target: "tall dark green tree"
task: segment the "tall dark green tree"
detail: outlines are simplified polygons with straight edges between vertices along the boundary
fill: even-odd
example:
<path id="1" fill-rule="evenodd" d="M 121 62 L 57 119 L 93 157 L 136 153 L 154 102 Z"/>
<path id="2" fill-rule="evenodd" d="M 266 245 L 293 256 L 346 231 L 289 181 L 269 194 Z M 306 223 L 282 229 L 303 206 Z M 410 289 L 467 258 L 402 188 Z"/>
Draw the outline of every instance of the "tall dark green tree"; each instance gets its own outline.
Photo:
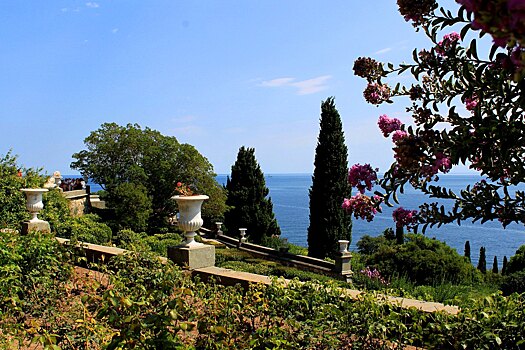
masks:
<path id="1" fill-rule="evenodd" d="M 507 268 L 508 260 L 506 256 L 504 256 L 502 264 L 501 274 L 504 275 L 506 274 L 507 270 Z"/>
<path id="2" fill-rule="evenodd" d="M 477 269 L 483 273 L 486 273 L 486 251 L 485 247 L 480 247 L 480 255 L 477 267 Z"/>
<path id="3" fill-rule="evenodd" d="M 465 243 L 464 251 L 464 255 L 468 260 L 470 263 L 471 259 L 471 255 L 470 242 L 467 240 Z"/>
<path id="4" fill-rule="evenodd" d="M 498 256 L 494 256 L 493 267 L 492 266 L 492 271 L 494 274 L 498 274 L 499 272 L 497 257 Z"/>
<path id="5" fill-rule="evenodd" d="M 352 225 L 351 216 L 345 214 L 341 207 L 345 196 L 352 192 L 347 180 L 348 172 L 348 152 L 345 142 L 341 119 L 334 102 L 334 98 L 330 96 L 321 106 L 320 129 L 314 163 L 314 172 L 312 178 L 312 185 L 309 192 L 310 202 L 310 224 L 308 230 L 308 251 L 310 256 L 318 258 L 333 257 L 337 250 L 337 241 L 341 239 L 351 240 L 351 231 Z"/>
<path id="6" fill-rule="evenodd" d="M 226 185 L 227 193 L 227 206 L 231 207 L 225 214 L 224 219 L 224 223 L 228 231 L 232 235 L 238 235 L 238 228 L 247 228 L 247 233 L 250 241 L 260 244 L 264 236 L 280 235 L 281 232 L 273 212 L 273 206 L 271 198 L 267 198 L 269 190 L 266 186 L 264 176 L 259 164 L 256 161 L 254 148 L 245 148 L 244 146 L 239 149 L 236 161 L 231 169 L 231 178 L 228 176 Z"/>

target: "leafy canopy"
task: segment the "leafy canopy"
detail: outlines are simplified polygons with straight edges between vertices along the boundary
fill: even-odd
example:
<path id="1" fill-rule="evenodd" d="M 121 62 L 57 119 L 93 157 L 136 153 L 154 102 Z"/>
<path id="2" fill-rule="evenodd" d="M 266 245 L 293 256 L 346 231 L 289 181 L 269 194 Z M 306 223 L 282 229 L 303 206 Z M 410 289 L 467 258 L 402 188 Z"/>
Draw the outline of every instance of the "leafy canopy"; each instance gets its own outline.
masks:
<path id="1" fill-rule="evenodd" d="M 71 166 L 101 185 L 108 193 L 109 205 L 113 207 L 121 220 L 129 228 L 142 229 L 147 221 L 149 230 L 165 226 L 167 218 L 175 213 L 176 202 L 170 198 L 175 195 L 176 182 L 191 184 L 201 193 L 206 194 L 211 198 L 203 205 L 203 216 L 209 220 L 220 218 L 225 209 L 225 194 L 215 179 L 212 164 L 191 145 L 179 143 L 175 137 L 164 135 L 147 127 L 143 129 L 137 124 L 122 126 L 112 123 L 103 123 L 99 129 L 92 132 L 84 141 L 86 149 L 72 155 L 75 160 Z M 135 199 L 140 199 L 140 203 L 131 211 L 129 205 Z M 148 219 L 142 216 L 133 219 L 138 212 L 150 212 Z M 124 184 L 131 184 L 136 190 L 134 194 L 125 196 L 131 186 Z"/>

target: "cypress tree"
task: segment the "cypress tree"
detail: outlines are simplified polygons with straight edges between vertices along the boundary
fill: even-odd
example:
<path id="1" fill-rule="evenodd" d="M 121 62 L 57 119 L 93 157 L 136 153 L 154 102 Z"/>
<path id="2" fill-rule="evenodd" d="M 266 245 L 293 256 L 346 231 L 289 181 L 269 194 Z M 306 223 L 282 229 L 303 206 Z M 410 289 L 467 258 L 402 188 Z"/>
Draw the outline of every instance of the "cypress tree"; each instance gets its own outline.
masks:
<path id="1" fill-rule="evenodd" d="M 224 220 L 225 226 L 231 235 L 238 236 L 238 228 L 247 228 L 247 234 L 250 240 L 255 243 L 260 243 L 264 236 L 280 235 L 280 230 L 273 212 L 273 205 L 270 198 L 266 198 L 269 193 L 269 191 L 265 184 L 264 176 L 259 164 L 256 161 L 254 148 L 245 148 L 244 146 L 239 149 L 236 161 L 231 169 L 231 178 L 228 176 L 226 187 L 228 194 L 226 205 L 232 207 L 225 213 Z"/>
<path id="2" fill-rule="evenodd" d="M 314 163 L 314 172 L 312 178 L 312 185 L 309 191 L 310 223 L 308 230 L 308 255 L 317 258 L 334 257 L 337 250 L 337 241 L 341 239 L 351 240 L 351 231 L 352 225 L 351 216 L 345 214 L 341 207 L 345 196 L 350 194 L 351 188 L 347 181 L 348 171 L 348 152 L 345 142 L 341 119 L 334 102 L 334 98 L 330 96 L 321 106 L 320 129 Z"/>
<path id="3" fill-rule="evenodd" d="M 507 267 L 508 261 L 506 256 L 504 256 L 502 265 L 501 274 L 504 275 L 505 275 L 507 271 Z"/>
<path id="4" fill-rule="evenodd" d="M 494 274 L 498 274 L 499 272 L 497 257 L 498 256 L 494 256 L 493 267 L 492 266 L 492 271 Z"/>
<path id="5" fill-rule="evenodd" d="M 470 263 L 471 261 L 471 256 L 470 243 L 468 240 L 465 242 L 464 255 L 468 260 Z"/>
<path id="6" fill-rule="evenodd" d="M 480 247 L 480 255 L 478 263 L 477 269 L 483 273 L 486 273 L 486 252 L 485 247 Z"/>

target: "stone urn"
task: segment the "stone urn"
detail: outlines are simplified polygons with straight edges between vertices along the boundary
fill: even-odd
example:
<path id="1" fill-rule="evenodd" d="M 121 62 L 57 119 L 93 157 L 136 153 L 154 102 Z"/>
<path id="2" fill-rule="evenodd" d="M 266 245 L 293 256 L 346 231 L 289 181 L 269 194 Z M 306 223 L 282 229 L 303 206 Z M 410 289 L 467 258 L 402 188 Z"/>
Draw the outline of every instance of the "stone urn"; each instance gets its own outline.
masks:
<path id="1" fill-rule="evenodd" d="M 203 202 L 210 198 L 206 195 L 195 195 L 193 196 L 177 196 L 171 197 L 177 202 L 179 210 L 178 226 L 184 231 L 184 235 L 186 239 L 185 246 L 198 246 L 203 244 L 195 241 L 196 231 L 202 227 L 203 223 L 201 215 L 201 209 Z"/>
<path id="2" fill-rule="evenodd" d="M 349 240 L 338 240 L 339 248 L 339 252 L 342 253 L 347 253 L 348 251 Z"/>
<path id="3" fill-rule="evenodd" d="M 31 189 L 25 188 L 20 190 L 25 193 L 27 202 L 26 203 L 26 207 L 32 216 L 32 219 L 29 220 L 30 223 L 45 222 L 42 220 L 38 219 L 37 215 L 44 207 L 42 199 L 42 194 L 48 191 L 48 189 L 43 188 Z"/>

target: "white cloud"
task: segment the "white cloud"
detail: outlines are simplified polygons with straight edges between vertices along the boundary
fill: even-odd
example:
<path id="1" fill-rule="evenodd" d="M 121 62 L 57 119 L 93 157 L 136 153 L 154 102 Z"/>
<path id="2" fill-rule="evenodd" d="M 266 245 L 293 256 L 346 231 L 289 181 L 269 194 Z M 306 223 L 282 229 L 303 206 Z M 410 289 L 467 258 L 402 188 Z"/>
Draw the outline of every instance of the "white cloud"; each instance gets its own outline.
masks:
<path id="1" fill-rule="evenodd" d="M 263 81 L 258 85 L 265 87 L 293 87 L 298 89 L 297 92 L 298 95 L 304 95 L 311 94 L 328 89 L 327 82 L 332 77 L 329 75 L 325 75 L 314 78 L 300 81 L 298 81 L 294 78 L 287 77 L 279 78 L 267 81 Z"/>
<path id="2" fill-rule="evenodd" d="M 384 48 L 379 50 L 373 53 L 376 55 L 383 54 L 388 52 L 392 50 L 392 48 L 390 47 L 386 47 L 388 48 Z"/>
<path id="3" fill-rule="evenodd" d="M 84 5 L 86 5 L 86 7 L 93 8 L 97 8 L 101 6 L 98 3 L 94 2 L 88 2 Z"/>
<path id="4" fill-rule="evenodd" d="M 322 76 L 311 79 L 306 80 L 297 82 L 290 84 L 290 85 L 298 88 L 299 89 L 297 93 L 300 95 L 304 95 L 311 94 L 321 91 L 325 90 L 329 87 L 326 84 L 331 77 L 330 75 L 325 75 L 327 76 Z"/>
<path id="5" fill-rule="evenodd" d="M 263 81 L 260 85 L 266 87 L 275 87 L 286 86 L 288 85 L 295 80 L 295 78 L 291 78 L 285 77 L 287 78 L 279 78 L 267 81 Z"/>

